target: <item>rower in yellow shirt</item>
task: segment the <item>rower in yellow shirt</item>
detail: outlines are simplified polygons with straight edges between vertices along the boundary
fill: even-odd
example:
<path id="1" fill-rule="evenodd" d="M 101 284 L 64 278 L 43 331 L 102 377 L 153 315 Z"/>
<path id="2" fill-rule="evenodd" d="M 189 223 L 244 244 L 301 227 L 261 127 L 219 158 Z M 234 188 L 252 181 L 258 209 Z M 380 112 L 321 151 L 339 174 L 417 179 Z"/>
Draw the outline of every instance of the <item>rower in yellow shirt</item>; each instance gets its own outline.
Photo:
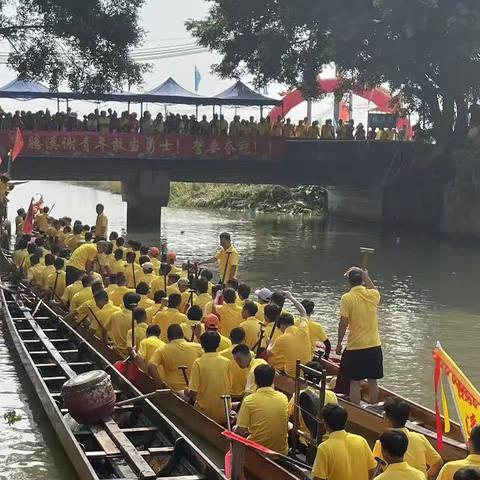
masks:
<path id="1" fill-rule="evenodd" d="M 84 236 L 82 232 L 82 225 L 80 224 L 75 224 L 73 228 L 73 235 L 68 241 L 66 245 L 67 247 L 70 251 L 72 253 L 80 246 L 84 243 Z"/>
<path id="2" fill-rule="evenodd" d="M 231 346 L 231 342 L 230 339 L 220 334 L 219 332 L 220 324 L 217 314 L 210 314 L 204 317 L 203 322 L 205 327 L 205 331 L 213 331 L 219 333 L 220 340 L 217 352 L 220 352 L 225 350 Z"/>
<path id="3" fill-rule="evenodd" d="M 121 307 L 123 306 L 123 300 L 124 296 L 128 293 L 135 293 L 135 289 L 131 289 L 126 286 L 126 278 L 124 273 L 118 273 L 116 276 L 116 283 L 117 281 L 116 287 L 111 289 L 109 293 L 109 296 L 114 305 Z"/>
<path id="4" fill-rule="evenodd" d="M 182 299 L 180 309 L 181 313 L 187 312 L 188 308 L 196 303 L 197 296 L 194 290 L 190 289 L 190 281 L 186 278 L 180 278 L 177 283 L 178 291 L 179 289 Z"/>
<path id="5" fill-rule="evenodd" d="M 153 318 L 156 314 L 165 309 L 168 301 L 165 294 L 166 293 L 161 290 L 155 292 L 153 300 L 154 300 L 154 304 L 146 309 L 147 318 L 147 322 L 150 326 L 152 324 Z"/>
<path id="6" fill-rule="evenodd" d="M 140 367 L 143 371 L 148 372 L 148 366 L 153 356 L 158 349 L 162 349 L 166 344 L 160 340 L 160 327 L 157 325 L 149 325 L 146 331 L 146 337 L 140 343 L 137 355 L 135 356 L 134 360 L 139 360 Z"/>
<path id="7" fill-rule="evenodd" d="M 144 282 L 139 282 L 137 285 L 136 289 L 136 293 L 141 297 L 138 307 L 141 308 L 145 309 L 150 307 L 154 305 L 154 301 L 147 296 L 149 292 L 150 288 L 148 284 Z"/>
<path id="8" fill-rule="evenodd" d="M 382 456 L 388 464 L 384 472 L 376 477 L 379 480 L 425 480 L 425 476 L 423 473 L 409 465 L 404 459 L 409 443 L 409 439 L 403 431 L 397 430 L 390 430 L 382 434 L 379 441 L 381 445 Z"/>
<path id="9" fill-rule="evenodd" d="M 201 337 L 201 345 L 205 353 L 198 359 L 193 364 L 188 388 L 185 393 L 190 403 L 195 404 L 195 407 L 216 422 L 222 424 L 226 422 L 225 416 L 224 403 L 222 396 L 231 394 L 232 388 L 232 366 L 230 360 L 222 356 L 217 352 L 220 342 L 220 337 L 217 332 L 207 331 Z"/>
<path id="10" fill-rule="evenodd" d="M 158 277 L 154 272 L 154 265 L 150 262 L 147 262 L 143 263 L 142 268 L 143 274 L 137 280 L 138 283 L 142 282 L 146 283 L 150 288 L 151 286 L 153 281 L 155 281 Z M 152 297 L 153 295 L 154 291 L 153 293 L 152 291 Z"/>
<path id="11" fill-rule="evenodd" d="M 55 271 L 48 276 L 47 281 L 47 290 L 52 294 L 55 299 L 61 299 L 64 294 L 66 286 L 66 274 L 64 270 L 65 262 L 63 258 L 56 257 L 54 263 Z"/>
<path id="12" fill-rule="evenodd" d="M 264 364 L 256 367 L 254 371 L 255 382 L 257 387 L 256 391 L 245 397 L 239 410 L 235 432 L 243 436 L 248 436 L 248 439 L 282 454 L 286 455 L 288 451 L 288 398 L 282 393 L 277 391 L 273 388 L 273 384 L 275 376 L 275 371 L 270 365 Z"/>
<path id="13" fill-rule="evenodd" d="M 270 303 L 272 292 L 267 288 L 264 287 L 254 292 L 258 299 L 258 301 L 256 302 L 258 310 L 256 316 L 260 321 L 265 322 L 264 309 L 266 305 Z"/>
<path id="14" fill-rule="evenodd" d="M 231 361 L 232 367 L 232 388 L 231 395 L 238 398 L 243 396 L 246 387 L 248 371 L 240 367 L 234 359 L 233 350 L 239 345 L 245 346 L 245 331 L 239 327 L 235 327 L 230 333 L 230 338 L 232 345 L 228 348 L 220 352 L 220 354 Z M 253 352 L 249 352 L 251 359 L 255 356 Z"/>
<path id="15" fill-rule="evenodd" d="M 410 431 L 406 428 L 406 424 L 410 416 L 410 405 L 402 399 L 392 397 L 385 399 L 383 408 L 385 413 L 384 418 L 387 424 L 388 428 L 402 431 L 408 438 L 408 448 L 405 454 L 405 461 L 412 467 L 422 472 L 424 478 L 436 478 L 443 465 L 443 461 L 441 457 L 435 450 L 425 436 L 419 433 Z M 375 444 L 373 451 L 374 456 L 386 460 L 382 456 L 382 449 L 381 444 L 378 440 Z"/>
<path id="16" fill-rule="evenodd" d="M 82 278 L 73 283 L 65 288 L 64 293 L 61 298 L 62 302 L 68 307 L 69 307 L 74 295 L 83 289 L 83 282 L 82 284 L 83 276 Z"/>
<path id="17" fill-rule="evenodd" d="M 236 291 L 230 288 L 228 288 L 223 291 L 223 304 L 218 306 L 218 300 L 221 293 L 217 293 L 215 312 L 220 320 L 220 335 L 229 336 L 230 332 L 233 328 L 238 327 L 242 321 L 242 308 L 236 304 Z"/>
<path id="18" fill-rule="evenodd" d="M 136 262 L 136 256 L 135 252 L 131 251 L 126 253 L 125 275 L 127 280 L 126 284 L 128 288 L 135 289 L 139 281 L 139 278 L 144 274 L 141 268 Z"/>
<path id="19" fill-rule="evenodd" d="M 237 345 L 232 349 L 232 353 L 234 361 L 238 366 L 241 369 L 245 370 L 246 381 L 244 394 L 247 395 L 256 391 L 256 387 L 254 373 L 255 368 L 260 365 L 267 365 L 267 363 L 264 359 L 260 358 L 255 358 L 253 352 L 246 345 L 240 344 L 242 345 Z"/>
<path id="20" fill-rule="evenodd" d="M 312 474 L 314 480 L 371 480 L 377 464 L 366 440 L 362 437 L 345 431 L 348 415 L 345 409 L 338 405 L 329 404 L 324 407 L 322 413 L 328 438 L 319 445 L 313 467 Z"/>
<path id="21" fill-rule="evenodd" d="M 113 257 L 109 257 L 108 266 L 110 274 L 125 273 L 126 266 L 126 262 L 124 259 L 124 253 L 122 249 L 118 248 L 113 252 Z"/>
<path id="22" fill-rule="evenodd" d="M 115 349 L 123 356 L 127 356 L 129 347 L 132 347 L 127 342 L 128 333 L 132 328 L 132 326 L 136 326 L 133 316 L 133 312 L 137 306 L 140 300 L 140 296 L 134 293 L 129 293 L 124 296 L 124 308 L 119 312 L 112 315 L 106 323 L 105 327 L 108 332 L 108 335 L 112 341 Z"/>
<path id="23" fill-rule="evenodd" d="M 239 325 L 245 332 L 246 337 L 245 340 L 246 345 L 252 350 L 257 349 L 260 337 L 261 328 L 264 323 L 260 322 L 256 316 L 258 309 L 257 305 L 254 302 L 247 300 L 244 305 L 242 311 L 242 316 L 243 320 Z"/>
<path id="24" fill-rule="evenodd" d="M 220 281 L 222 284 L 226 284 L 229 280 L 238 276 L 239 258 L 238 251 L 232 243 L 230 234 L 226 232 L 220 233 L 220 244 L 222 248 L 219 250 L 215 256 L 209 259 L 198 263 L 198 265 L 204 265 L 218 262 Z"/>
<path id="25" fill-rule="evenodd" d="M 48 287 L 48 277 L 55 272 L 55 265 L 54 267 L 55 260 L 55 256 L 50 253 L 45 255 L 45 266 L 42 271 L 40 277 L 40 285 L 43 291 L 47 291 Z"/>
<path id="26" fill-rule="evenodd" d="M 314 301 L 308 300 L 303 300 L 301 303 L 305 309 L 308 326 L 309 334 L 311 343 L 312 355 L 314 355 L 317 349 L 318 343 L 320 342 L 324 344 L 324 358 L 328 359 L 330 354 L 331 348 L 331 344 L 329 340 L 321 323 L 312 319 L 311 316 L 315 307 Z"/>
<path id="27" fill-rule="evenodd" d="M 43 207 L 43 208 L 40 213 L 38 213 L 35 217 L 35 222 L 39 231 L 42 233 L 47 233 L 48 227 L 49 227 L 48 222 L 49 217 L 48 213 L 49 211 L 49 207 Z"/>
<path id="28" fill-rule="evenodd" d="M 199 306 L 205 314 L 205 308 L 208 303 L 212 301 L 211 293 L 208 293 L 209 287 L 207 280 L 203 278 L 199 278 L 197 281 L 197 288 L 198 294 L 195 301 L 195 305 Z"/>
<path id="29" fill-rule="evenodd" d="M 180 306 L 181 302 L 181 296 L 175 293 L 170 295 L 168 299 L 168 307 L 164 310 L 162 310 L 155 315 L 152 320 L 152 324 L 159 324 L 161 331 L 161 341 L 168 342 L 167 334 L 168 328 L 171 325 L 176 324 L 180 325 L 188 321 L 187 316 L 179 311 Z"/>
<path id="30" fill-rule="evenodd" d="M 30 255 L 30 262 L 31 266 L 28 270 L 27 275 L 27 280 L 32 283 L 38 286 L 41 286 L 42 278 L 42 273 L 45 266 L 40 263 L 40 257 L 38 254 Z"/>
<path id="31" fill-rule="evenodd" d="M 130 328 L 127 334 L 127 344 L 136 351 L 138 351 L 140 347 L 140 343 L 146 338 L 147 334 L 148 325 L 146 322 L 146 313 L 144 309 L 138 306 L 133 313 L 134 319 L 136 323 L 135 329 Z M 132 331 L 134 332 L 133 336 L 135 341 L 135 345 L 133 345 Z M 131 355 L 132 357 L 136 354 L 132 349 Z"/>
<path id="32" fill-rule="evenodd" d="M 457 480 L 458 477 L 457 472 L 463 468 L 476 469 L 480 469 L 480 424 L 476 424 L 472 429 L 468 443 L 468 448 L 470 453 L 465 459 L 449 462 L 445 464 L 438 475 L 437 480 Z M 465 476 L 460 478 L 460 480 L 469 478 Z"/>
<path id="33" fill-rule="evenodd" d="M 155 379 L 158 386 L 160 387 L 164 384 L 175 392 L 182 391 L 187 387 L 184 376 L 179 367 L 183 366 L 187 367 L 186 373 L 187 379 L 190 379 L 191 370 L 194 362 L 203 354 L 202 348 L 199 344 L 186 341 L 181 327 L 177 324 L 173 324 L 168 327 L 167 333 L 168 343 L 162 348 L 157 349 L 151 358 L 148 368 L 150 376 Z"/>
<path id="34" fill-rule="evenodd" d="M 265 321 L 264 336 L 261 343 L 262 349 L 267 348 L 268 344 L 276 341 L 282 333 L 278 327 L 277 329 L 277 321 L 281 311 L 277 304 L 271 303 L 264 306 L 264 315 Z M 284 359 L 281 355 L 281 352 L 277 351 L 276 356 L 270 357 L 269 362 L 275 369 L 280 370 L 284 364 Z"/>
<path id="35" fill-rule="evenodd" d="M 184 336 L 187 341 L 193 342 L 200 343 L 200 336 L 204 333 L 205 329 L 204 324 L 200 323 L 203 317 L 203 313 L 200 307 L 195 305 L 188 309 L 187 314 L 187 321 L 181 324 L 181 327 L 184 333 Z"/>
<path id="36" fill-rule="evenodd" d="M 94 294 L 98 291 L 103 289 L 103 284 L 100 282 L 95 282 L 95 278 L 91 275 L 85 275 L 82 279 L 82 289 L 72 297 L 70 304 L 70 310 L 73 310 L 77 308 L 86 301 L 92 299 Z"/>

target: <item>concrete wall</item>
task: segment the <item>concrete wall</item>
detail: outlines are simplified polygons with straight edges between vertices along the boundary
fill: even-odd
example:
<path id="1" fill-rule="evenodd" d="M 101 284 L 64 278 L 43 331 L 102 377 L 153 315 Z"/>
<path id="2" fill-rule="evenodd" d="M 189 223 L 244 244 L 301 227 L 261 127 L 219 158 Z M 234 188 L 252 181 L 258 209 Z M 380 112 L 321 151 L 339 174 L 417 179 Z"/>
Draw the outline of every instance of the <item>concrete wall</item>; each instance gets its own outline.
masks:
<path id="1" fill-rule="evenodd" d="M 383 195 L 382 191 L 373 189 L 369 190 L 349 188 L 333 187 L 327 187 L 328 197 L 328 213 L 333 216 L 348 219 L 379 223 L 383 221 Z"/>

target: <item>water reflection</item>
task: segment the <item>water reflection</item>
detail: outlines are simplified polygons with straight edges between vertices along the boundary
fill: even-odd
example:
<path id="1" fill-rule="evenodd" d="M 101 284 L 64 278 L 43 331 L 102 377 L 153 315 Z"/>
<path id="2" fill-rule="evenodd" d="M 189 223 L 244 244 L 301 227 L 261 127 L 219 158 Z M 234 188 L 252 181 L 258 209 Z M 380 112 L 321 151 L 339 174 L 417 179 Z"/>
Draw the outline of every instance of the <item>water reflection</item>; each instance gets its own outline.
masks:
<path id="1" fill-rule="evenodd" d="M 339 298 L 346 289 L 343 273 L 350 266 L 360 261 L 359 246 L 376 247 L 377 252 L 370 262 L 370 271 L 381 291 L 380 328 L 384 345 L 386 378 L 383 383 L 399 393 L 428 406 L 433 404 L 432 380 L 433 374 L 431 351 L 438 339 L 459 364 L 474 383 L 480 386 L 480 373 L 476 348 L 480 334 L 477 288 L 480 256 L 474 249 L 442 243 L 428 236 L 400 231 L 385 233 L 381 228 L 335 221 L 323 222 L 317 219 L 235 212 L 193 211 L 185 209 L 163 209 L 162 230 L 171 248 L 177 251 L 179 258 L 192 260 L 211 256 L 217 249 L 219 231 L 232 231 L 241 256 L 240 278 L 254 287 L 268 286 L 273 289 L 291 289 L 296 296 L 312 298 L 317 303 L 316 314 L 324 323 L 331 337 L 336 340 Z M 80 187 L 48 182 L 31 182 L 16 189 L 11 196 L 11 212 L 22 206 L 27 207 L 32 193 L 41 192 L 49 204 L 56 204 L 54 215 L 66 215 L 92 223 L 95 219 L 95 203 L 104 203 L 113 229 L 120 230 L 124 225 L 126 209 L 119 196 Z M 48 479 L 58 478 L 51 459 L 40 449 L 34 449 L 42 437 L 22 431 L 21 437 L 4 443 L 4 448 L 24 461 L 43 466 L 49 473 Z M 13 392 L 3 385 L 2 392 L 10 391 L 11 403 L 26 410 L 25 399 L 16 393 L 17 385 L 12 378 Z M 149 242 L 159 242 L 159 235 L 151 234 L 140 239 Z M 30 425 L 38 433 L 41 428 Z M 9 361 L 0 357 L 0 363 Z"/>

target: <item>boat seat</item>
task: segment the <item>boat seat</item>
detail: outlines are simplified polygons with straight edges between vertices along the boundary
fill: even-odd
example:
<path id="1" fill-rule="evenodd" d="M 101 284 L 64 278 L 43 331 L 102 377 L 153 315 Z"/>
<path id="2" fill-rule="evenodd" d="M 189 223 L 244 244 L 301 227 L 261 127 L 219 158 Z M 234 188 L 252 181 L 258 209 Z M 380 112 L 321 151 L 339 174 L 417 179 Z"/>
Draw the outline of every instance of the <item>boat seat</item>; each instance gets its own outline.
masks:
<path id="1" fill-rule="evenodd" d="M 309 390 L 305 390 L 299 394 L 299 404 L 301 409 L 300 413 L 306 425 L 310 432 L 312 438 L 316 438 L 318 425 L 316 419 L 318 415 L 318 407 L 319 401 L 318 396 L 313 392 Z"/>
<path id="2" fill-rule="evenodd" d="M 145 450 L 138 450 L 137 453 L 143 457 L 158 455 L 168 455 L 174 453 L 174 447 L 159 447 L 157 448 L 152 448 Z M 119 451 L 118 455 L 109 455 L 104 451 L 89 451 L 84 454 L 90 459 L 99 459 L 109 457 L 121 456 L 121 454 Z"/>

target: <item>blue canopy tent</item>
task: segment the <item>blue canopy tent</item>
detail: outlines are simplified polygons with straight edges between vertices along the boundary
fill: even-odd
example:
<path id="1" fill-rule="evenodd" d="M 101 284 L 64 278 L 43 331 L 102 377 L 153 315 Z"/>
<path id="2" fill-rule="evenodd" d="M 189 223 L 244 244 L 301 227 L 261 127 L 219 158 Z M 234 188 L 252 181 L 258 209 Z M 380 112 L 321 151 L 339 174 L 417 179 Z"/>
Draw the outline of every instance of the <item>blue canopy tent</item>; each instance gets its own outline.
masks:
<path id="1" fill-rule="evenodd" d="M 20 80 L 17 78 L 0 88 L 0 98 L 28 99 L 41 98 L 53 98 L 49 88 L 40 83 L 36 82 L 28 82 Z"/>
<path id="2" fill-rule="evenodd" d="M 282 105 L 282 100 L 276 100 L 262 95 L 252 90 L 242 82 L 239 79 L 234 85 L 213 97 L 218 100 L 217 104 L 222 105 L 253 106 L 259 106 Z"/>
<path id="3" fill-rule="evenodd" d="M 168 103 L 194 105 L 208 105 L 212 104 L 212 99 L 208 97 L 202 97 L 181 87 L 172 77 L 170 77 L 157 87 L 142 95 L 143 100 L 144 102 L 159 103 Z"/>

